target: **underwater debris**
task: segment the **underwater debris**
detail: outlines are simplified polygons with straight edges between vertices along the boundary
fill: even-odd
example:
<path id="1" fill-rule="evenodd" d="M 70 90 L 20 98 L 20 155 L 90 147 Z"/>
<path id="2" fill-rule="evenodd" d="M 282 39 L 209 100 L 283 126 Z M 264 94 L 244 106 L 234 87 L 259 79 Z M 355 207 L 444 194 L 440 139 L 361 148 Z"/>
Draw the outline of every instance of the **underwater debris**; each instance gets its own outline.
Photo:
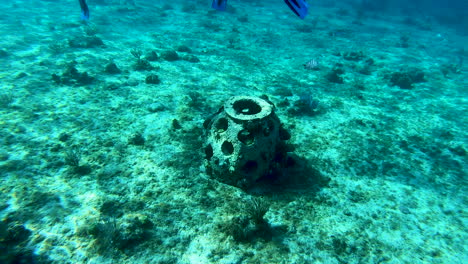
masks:
<path id="1" fill-rule="evenodd" d="M 159 58 L 158 53 L 157 55 L 156 51 L 151 51 L 144 57 L 149 61 L 157 61 Z"/>
<path id="2" fill-rule="evenodd" d="M 105 254 L 111 254 L 116 250 L 123 250 L 130 249 L 140 244 L 149 238 L 149 233 L 153 224 L 147 216 L 139 214 L 127 214 L 119 218 L 113 217 L 102 217 L 97 221 L 91 223 L 89 227 L 85 228 L 85 234 L 90 235 L 95 239 L 94 242 L 98 253 Z"/>
<path id="3" fill-rule="evenodd" d="M 152 74 L 148 75 L 145 79 L 145 83 L 148 84 L 160 84 L 161 81 L 160 80 L 158 76 L 158 75 L 155 74 Z"/>
<path id="4" fill-rule="evenodd" d="M 149 61 L 146 59 L 142 58 L 142 51 L 138 49 L 132 49 L 130 52 L 137 60 L 135 64 L 134 65 L 134 69 L 138 71 L 147 71 L 155 69 L 155 67 L 151 65 Z"/>
<path id="5" fill-rule="evenodd" d="M 418 69 L 409 69 L 405 71 L 394 72 L 387 77 L 389 80 L 391 85 L 401 87 L 399 88 L 406 89 L 410 89 L 414 88 L 413 84 L 418 83 L 425 82 L 425 73 L 422 71 Z"/>
<path id="6" fill-rule="evenodd" d="M 180 59 L 180 58 L 176 51 L 172 50 L 168 50 L 161 53 L 161 58 L 167 61 L 176 61 Z"/>
<path id="7" fill-rule="evenodd" d="M 182 129 L 182 127 L 180 123 L 177 119 L 173 119 L 171 125 L 172 123 L 172 128 L 176 130 Z"/>
<path id="8" fill-rule="evenodd" d="M 149 71 L 155 69 L 155 67 L 151 65 L 149 61 L 145 59 L 141 59 L 137 61 L 134 66 L 134 69 L 138 71 Z"/>
<path id="9" fill-rule="evenodd" d="M 390 82 L 393 86 L 397 86 L 403 89 L 409 89 L 413 88 L 413 83 L 409 75 L 405 73 L 399 72 L 395 72 L 397 73 L 393 73 L 390 78 Z"/>
<path id="10" fill-rule="evenodd" d="M 104 217 L 97 222 L 91 223 L 88 231 L 87 229 L 87 234 L 91 235 L 95 239 L 94 244 L 96 248 L 99 253 L 108 254 L 113 251 L 114 247 L 117 245 L 120 240 L 120 236 L 115 218 L 111 217 L 104 218 Z"/>
<path id="11" fill-rule="evenodd" d="M 107 64 L 105 68 L 105 73 L 112 74 L 117 74 L 121 73 L 121 71 L 114 62 L 111 62 Z"/>
<path id="12" fill-rule="evenodd" d="M 251 243 L 258 239 L 270 240 L 273 235 L 281 235 L 278 231 L 282 233 L 281 230 L 272 228 L 264 217 L 270 207 L 263 197 L 252 197 L 237 208 L 239 215 L 235 216 L 228 220 L 222 222 L 217 225 L 217 228 L 226 235 L 232 237 L 236 242 L 247 243 Z"/>
<path id="13" fill-rule="evenodd" d="M 177 51 L 179 52 L 183 52 L 190 53 L 191 51 L 192 50 L 188 47 L 184 45 L 181 45 L 177 47 Z"/>
<path id="14" fill-rule="evenodd" d="M 218 224 L 217 228 L 228 236 L 230 236 L 237 242 L 245 242 L 249 241 L 249 235 L 250 237 L 248 226 L 249 228 L 249 220 L 247 216 L 236 216 L 231 219 L 219 224 Z"/>
<path id="15" fill-rule="evenodd" d="M 85 175 L 90 173 L 91 172 L 91 168 L 89 165 L 85 164 L 86 165 L 81 165 L 82 154 L 82 150 L 76 147 L 70 147 L 72 148 L 67 149 L 65 153 L 65 164 L 72 168 L 72 172 L 73 172 L 79 175 Z"/>
<path id="16" fill-rule="evenodd" d="M 264 199 L 256 197 L 252 197 L 245 205 L 245 210 L 247 213 L 250 219 L 257 225 L 265 223 L 264 215 L 268 212 L 269 208 L 269 204 L 266 203 Z"/>
<path id="17" fill-rule="evenodd" d="M 326 80 L 327 80 L 332 83 L 343 84 L 344 82 L 344 80 L 342 76 L 340 75 L 344 74 L 344 72 L 343 68 L 339 67 L 335 67 L 325 75 Z"/>
<path id="18" fill-rule="evenodd" d="M 140 60 L 142 55 L 142 51 L 138 49 L 132 49 L 130 52 L 136 59 Z"/>
<path id="19" fill-rule="evenodd" d="M 145 139 L 141 133 L 138 132 L 134 134 L 128 141 L 129 144 L 134 145 L 141 146 L 145 144 Z"/>
<path id="20" fill-rule="evenodd" d="M 76 62 L 72 61 L 74 62 L 69 63 L 67 66 L 66 70 L 60 75 L 56 74 L 52 74 L 52 79 L 56 84 L 73 85 L 84 85 L 91 84 L 95 79 L 95 78 L 91 76 L 86 72 L 79 72 L 76 68 Z"/>
<path id="21" fill-rule="evenodd" d="M 187 61 L 192 63 L 196 63 L 200 62 L 200 60 L 197 56 L 193 55 L 185 55 L 184 57 L 183 55 L 181 59 L 185 61 Z"/>

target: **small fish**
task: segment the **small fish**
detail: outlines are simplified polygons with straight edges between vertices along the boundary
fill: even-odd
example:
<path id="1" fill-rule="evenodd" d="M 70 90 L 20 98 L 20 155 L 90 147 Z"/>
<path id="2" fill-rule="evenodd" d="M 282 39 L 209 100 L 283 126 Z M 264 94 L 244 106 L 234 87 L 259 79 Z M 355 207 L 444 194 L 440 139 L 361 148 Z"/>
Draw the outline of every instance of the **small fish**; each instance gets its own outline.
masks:
<path id="1" fill-rule="evenodd" d="M 79 0 L 80 5 L 81 9 L 81 18 L 84 20 L 89 20 L 90 14 L 88 6 L 86 2 L 86 0 Z"/>
<path id="2" fill-rule="evenodd" d="M 307 62 L 307 63 L 303 65 L 305 69 L 310 70 L 319 70 L 320 68 L 320 64 L 318 60 L 316 59 L 311 59 L 311 60 Z"/>

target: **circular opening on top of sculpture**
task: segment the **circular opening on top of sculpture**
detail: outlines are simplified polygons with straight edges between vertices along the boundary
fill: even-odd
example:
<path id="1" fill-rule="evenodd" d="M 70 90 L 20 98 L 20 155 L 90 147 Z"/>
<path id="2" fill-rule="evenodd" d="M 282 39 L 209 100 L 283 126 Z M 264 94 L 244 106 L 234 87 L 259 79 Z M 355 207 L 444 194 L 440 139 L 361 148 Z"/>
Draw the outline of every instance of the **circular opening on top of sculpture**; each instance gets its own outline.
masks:
<path id="1" fill-rule="evenodd" d="M 235 110 L 236 114 L 249 115 L 254 115 L 260 113 L 262 110 L 261 106 L 257 104 L 258 103 L 253 100 L 246 99 L 242 99 L 237 101 L 233 103 L 233 109 Z"/>
<path id="2" fill-rule="evenodd" d="M 255 120 L 259 119 L 263 119 L 271 115 L 273 111 L 274 106 L 261 98 L 252 96 L 234 96 L 227 100 L 225 103 L 224 111 L 234 122 Z"/>

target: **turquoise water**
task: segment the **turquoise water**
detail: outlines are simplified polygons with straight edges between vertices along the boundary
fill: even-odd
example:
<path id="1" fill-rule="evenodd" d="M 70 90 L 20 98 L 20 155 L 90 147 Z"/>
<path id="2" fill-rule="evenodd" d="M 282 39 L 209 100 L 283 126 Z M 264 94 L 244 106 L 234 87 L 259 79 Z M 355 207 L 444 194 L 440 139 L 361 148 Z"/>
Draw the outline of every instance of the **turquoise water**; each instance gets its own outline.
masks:
<path id="1" fill-rule="evenodd" d="M 302 21 L 281 1 L 229 1 L 226 12 L 214 11 L 209 0 L 187 1 L 89 0 L 90 20 L 81 21 L 79 1 L 11 1 L 1 1 L 0 33 L 0 263 L 295 263 L 468 263 L 467 204 L 467 103 L 468 99 L 467 16 L 463 5 L 454 1 L 441 7 L 434 1 L 409 5 L 388 1 L 310 1 L 308 16 Z M 285 148 L 295 166 L 282 170 L 280 177 L 263 179 L 248 188 L 240 188 L 223 183 L 206 168 L 206 128 L 204 124 L 230 97 L 240 95 L 261 97 L 275 105 L 274 111 L 291 136 Z"/>

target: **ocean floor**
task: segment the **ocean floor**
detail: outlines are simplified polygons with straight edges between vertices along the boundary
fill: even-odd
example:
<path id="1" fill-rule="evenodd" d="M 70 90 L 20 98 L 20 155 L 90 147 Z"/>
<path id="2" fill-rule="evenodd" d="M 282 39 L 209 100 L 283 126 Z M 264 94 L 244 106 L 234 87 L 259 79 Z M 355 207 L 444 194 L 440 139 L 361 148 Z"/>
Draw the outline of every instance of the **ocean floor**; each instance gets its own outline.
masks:
<path id="1" fill-rule="evenodd" d="M 268 5 L 268 1 L 231 1 L 227 13 L 210 10 L 210 1 L 115 1 L 88 1 L 92 15 L 89 23 L 81 22 L 78 1 L 28 1 L 1 1 L 0 45 L 0 263 L 177 263 L 181 264 L 198 263 L 392 263 L 468 263 L 467 165 L 468 89 L 467 36 L 427 19 L 367 13 L 358 14 L 346 4 L 333 3 L 321 7 L 312 1 L 309 16 L 304 20 L 297 19 L 281 1 Z M 234 95 L 250 95 L 266 97 L 276 105 L 276 113 L 293 137 L 289 141 L 292 154 L 310 168 L 280 184 L 266 184 L 247 190 L 221 183 L 207 174 L 203 164 L 203 122 Z"/>

